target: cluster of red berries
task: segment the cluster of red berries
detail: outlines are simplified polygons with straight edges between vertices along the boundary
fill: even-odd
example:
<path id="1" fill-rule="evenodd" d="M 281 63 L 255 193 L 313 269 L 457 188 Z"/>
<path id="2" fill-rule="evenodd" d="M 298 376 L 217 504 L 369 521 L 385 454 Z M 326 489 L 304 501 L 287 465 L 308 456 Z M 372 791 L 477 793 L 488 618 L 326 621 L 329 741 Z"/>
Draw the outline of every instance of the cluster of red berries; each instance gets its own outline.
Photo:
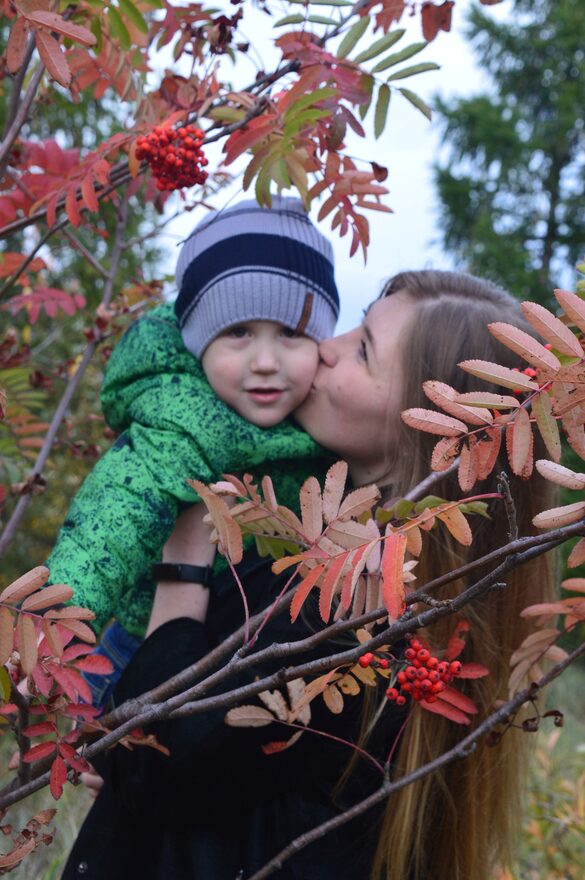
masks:
<path id="1" fill-rule="evenodd" d="M 201 148 L 205 132 L 195 126 L 189 125 L 176 130 L 170 127 L 155 127 L 149 135 L 139 137 L 137 141 L 136 158 L 147 161 L 156 180 L 157 188 L 162 191 L 169 191 L 204 183 L 208 175 L 202 168 L 209 163 Z"/>
<path id="2" fill-rule="evenodd" d="M 372 666 L 376 666 L 383 669 L 389 669 L 389 661 L 385 658 L 379 658 L 371 652 L 367 652 L 359 658 L 358 663 L 364 669 Z"/>
<path id="3" fill-rule="evenodd" d="M 408 694 L 416 701 L 424 700 L 430 703 L 435 702 L 438 698 L 438 694 L 442 692 L 452 679 L 460 674 L 462 665 L 459 661 L 441 661 L 436 657 L 431 655 L 430 651 L 417 639 L 412 639 L 404 655 L 409 664 L 398 672 L 396 678 L 396 687 L 389 687 L 386 691 L 387 698 L 400 706 L 406 704 Z"/>
<path id="4" fill-rule="evenodd" d="M 536 378 L 538 372 L 532 367 L 527 367 L 521 370 L 517 367 L 513 367 L 511 371 L 521 373 L 532 379 Z M 522 395 L 526 393 L 524 389 L 516 388 L 511 390 L 514 395 Z"/>

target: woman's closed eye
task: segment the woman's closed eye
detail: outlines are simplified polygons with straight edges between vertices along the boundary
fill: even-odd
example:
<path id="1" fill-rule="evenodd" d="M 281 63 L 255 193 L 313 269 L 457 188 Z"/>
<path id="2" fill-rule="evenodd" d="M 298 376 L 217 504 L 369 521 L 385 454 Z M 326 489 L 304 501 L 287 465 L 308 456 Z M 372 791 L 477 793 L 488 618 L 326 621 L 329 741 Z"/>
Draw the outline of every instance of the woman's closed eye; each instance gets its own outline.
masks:
<path id="1" fill-rule="evenodd" d="M 359 356 L 367 365 L 368 361 L 368 356 L 366 343 L 364 339 L 360 339 L 359 352 Z"/>

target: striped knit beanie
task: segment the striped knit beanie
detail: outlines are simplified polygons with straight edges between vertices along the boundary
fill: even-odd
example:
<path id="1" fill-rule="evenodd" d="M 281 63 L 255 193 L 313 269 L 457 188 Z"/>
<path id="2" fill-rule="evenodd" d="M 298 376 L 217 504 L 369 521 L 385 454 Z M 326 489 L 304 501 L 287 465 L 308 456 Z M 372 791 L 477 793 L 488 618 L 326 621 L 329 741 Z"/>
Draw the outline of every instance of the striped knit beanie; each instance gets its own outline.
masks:
<path id="1" fill-rule="evenodd" d="M 339 312 L 339 299 L 334 277 L 333 253 L 330 243 L 314 226 L 299 199 L 273 196 L 272 208 L 260 207 L 255 200 L 243 201 L 207 217 L 197 226 L 182 247 L 176 269 L 176 277 L 179 293 L 175 307 L 186 348 L 199 359 L 212 339 L 230 326 L 246 321 L 269 320 L 281 323 L 318 341 L 332 335 Z"/>

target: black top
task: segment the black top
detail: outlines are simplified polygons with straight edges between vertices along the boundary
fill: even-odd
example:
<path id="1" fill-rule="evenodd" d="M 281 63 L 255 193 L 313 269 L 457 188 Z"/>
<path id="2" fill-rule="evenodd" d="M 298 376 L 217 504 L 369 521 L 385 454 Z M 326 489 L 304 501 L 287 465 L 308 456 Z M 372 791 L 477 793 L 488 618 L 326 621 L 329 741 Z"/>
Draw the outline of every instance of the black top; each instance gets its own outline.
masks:
<path id="1" fill-rule="evenodd" d="M 376 789 L 382 781 L 379 772 L 368 762 L 360 759 L 349 783 L 333 801 L 333 791 L 352 753 L 348 747 L 307 731 L 289 750 L 266 756 L 260 745 L 268 741 L 288 739 L 294 731 L 277 723 L 257 729 L 228 727 L 224 721 L 225 709 L 152 725 L 158 739 L 171 750 L 170 758 L 146 746 L 131 751 L 117 745 L 97 765 L 107 781 L 84 823 L 61 880 L 83 877 L 92 880 L 245 880 L 295 837 L 316 826 Z M 167 622 L 142 644 L 127 668 L 116 691 L 116 703 L 145 692 L 202 657 L 242 622 L 242 607 L 237 588 L 228 575 L 214 584 L 206 625 L 184 618 Z M 272 876 L 278 880 L 367 880 L 376 839 L 379 811 L 372 811 L 306 847 Z M 269 604 L 283 584 L 270 573 L 270 563 L 248 552 L 242 566 L 242 578 L 252 613 Z M 356 742 L 363 697 L 346 697 L 343 714 L 331 715 L 319 696 L 312 704 L 311 726 Z M 311 630 L 310 624 L 299 619 L 293 627 L 287 612 L 267 624 L 258 646 L 304 638 Z M 383 762 L 403 718 L 388 707 L 367 746 Z M 276 667 L 265 665 L 233 683 L 242 684 L 286 664 L 281 661 Z M 312 656 L 298 655 L 299 662 L 340 648 L 321 646 Z"/>

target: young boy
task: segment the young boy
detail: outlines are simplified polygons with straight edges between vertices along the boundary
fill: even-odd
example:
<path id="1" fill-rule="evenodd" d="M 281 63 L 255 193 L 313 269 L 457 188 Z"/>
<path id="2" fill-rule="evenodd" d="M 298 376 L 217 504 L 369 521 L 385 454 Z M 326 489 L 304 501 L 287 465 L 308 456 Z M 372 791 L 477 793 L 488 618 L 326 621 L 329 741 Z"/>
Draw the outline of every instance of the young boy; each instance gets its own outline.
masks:
<path id="1" fill-rule="evenodd" d="M 270 210 L 248 200 L 204 219 L 184 245 L 177 264 L 178 297 L 175 306 L 164 304 L 136 322 L 121 339 L 108 364 L 102 391 L 103 412 L 112 429 L 124 432 L 87 477 L 74 500 L 49 560 L 50 583 L 66 582 L 75 590 L 74 603 L 91 608 L 96 614 L 95 628 L 100 631 L 113 616 L 118 622 L 104 634 L 103 648 L 118 668 L 123 666 L 145 632 L 153 597 L 152 563 L 157 563 L 179 513 L 199 500 L 185 480 L 194 477 L 206 483 L 220 479 L 224 472 L 271 473 L 281 503 L 295 507 L 303 479 L 324 468 L 323 450 L 287 417 L 309 392 L 318 360 L 317 342 L 333 333 L 339 307 L 331 246 L 312 224 L 298 199 L 276 197 Z M 221 569 L 223 560 L 217 557 L 214 570 Z"/>

